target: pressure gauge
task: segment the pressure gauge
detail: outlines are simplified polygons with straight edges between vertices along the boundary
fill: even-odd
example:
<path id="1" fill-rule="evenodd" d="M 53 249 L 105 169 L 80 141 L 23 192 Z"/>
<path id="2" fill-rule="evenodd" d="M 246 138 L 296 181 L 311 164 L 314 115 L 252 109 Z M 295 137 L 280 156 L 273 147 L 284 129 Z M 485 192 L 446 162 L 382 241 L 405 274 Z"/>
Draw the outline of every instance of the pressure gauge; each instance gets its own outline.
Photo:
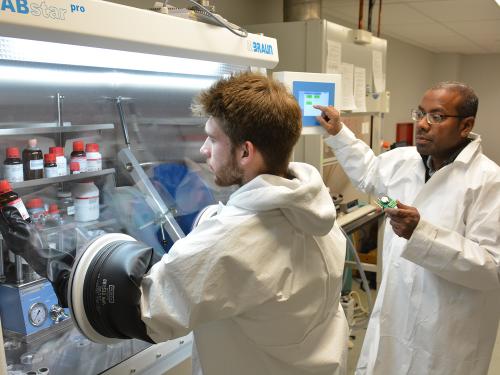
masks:
<path id="1" fill-rule="evenodd" d="M 48 317 L 48 312 L 47 307 L 42 303 L 38 302 L 30 306 L 28 311 L 28 315 L 30 323 L 34 326 L 37 327 L 41 326 L 46 320 Z"/>

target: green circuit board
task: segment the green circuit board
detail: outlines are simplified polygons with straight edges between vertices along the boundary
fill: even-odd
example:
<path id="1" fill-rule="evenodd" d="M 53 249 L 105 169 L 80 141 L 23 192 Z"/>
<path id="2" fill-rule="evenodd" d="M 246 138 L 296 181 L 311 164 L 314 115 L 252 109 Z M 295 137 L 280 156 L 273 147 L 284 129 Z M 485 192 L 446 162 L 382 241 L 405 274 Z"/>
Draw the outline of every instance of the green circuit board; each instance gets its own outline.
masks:
<path id="1" fill-rule="evenodd" d="M 390 198 L 386 196 L 382 196 L 378 198 L 376 202 L 382 209 L 389 208 L 396 208 L 397 206 L 397 201 L 394 199 Z"/>

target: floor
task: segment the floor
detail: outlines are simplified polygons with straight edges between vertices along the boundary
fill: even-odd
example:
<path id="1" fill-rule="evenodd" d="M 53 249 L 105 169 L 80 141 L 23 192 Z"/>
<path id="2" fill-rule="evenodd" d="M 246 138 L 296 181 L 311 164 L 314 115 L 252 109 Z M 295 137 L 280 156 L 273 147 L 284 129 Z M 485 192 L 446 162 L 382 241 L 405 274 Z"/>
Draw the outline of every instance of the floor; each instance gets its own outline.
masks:
<path id="1" fill-rule="evenodd" d="M 492 361 L 491 361 L 488 375 L 499 375 L 500 373 L 500 327 L 499 327 L 497 335 L 496 344 L 492 357 Z"/>
<path id="2" fill-rule="evenodd" d="M 365 335 L 367 326 L 368 320 L 364 320 L 351 331 L 350 341 L 353 345 L 348 352 L 348 359 L 347 374 L 345 375 L 350 375 L 354 374 L 356 366 L 360 353 Z M 366 293 L 362 290 L 357 282 L 353 280 L 352 289 L 353 291 L 357 292 L 364 307 L 368 307 Z M 372 304 L 376 297 L 376 291 L 372 291 Z"/>

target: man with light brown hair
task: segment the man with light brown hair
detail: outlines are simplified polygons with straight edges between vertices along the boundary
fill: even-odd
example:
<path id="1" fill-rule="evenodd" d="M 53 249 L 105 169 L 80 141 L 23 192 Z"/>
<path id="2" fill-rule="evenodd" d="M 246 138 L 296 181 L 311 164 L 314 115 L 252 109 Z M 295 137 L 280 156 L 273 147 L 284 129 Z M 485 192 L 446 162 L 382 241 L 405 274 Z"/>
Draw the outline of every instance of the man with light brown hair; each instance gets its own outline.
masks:
<path id="1" fill-rule="evenodd" d="M 193 331 L 197 351 L 194 373 L 208 375 L 236 374 L 261 375 L 344 374 L 347 342 L 347 323 L 339 301 L 345 252 L 345 239 L 336 223 L 334 206 L 319 173 L 309 165 L 289 162 L 293 148 L 301 133 L 301 111 L 295 99 L 281 83 L 258 74 L 241 73 L 219 81 L 198 96 L 196 109 L 210 116 L 205 126 L 207 137 L 201 149 L 218 185 L 225 186 L 236 184 L 241 187 L 231 195 L 226 205 L 220 203 L 215 216 L 203 222 L 184 239 L 178 241 L 160 263 L 154 266 L 143 284 L 143 300 L 148 309 L 147 323 L 149 337 L 158 342 Z"/>

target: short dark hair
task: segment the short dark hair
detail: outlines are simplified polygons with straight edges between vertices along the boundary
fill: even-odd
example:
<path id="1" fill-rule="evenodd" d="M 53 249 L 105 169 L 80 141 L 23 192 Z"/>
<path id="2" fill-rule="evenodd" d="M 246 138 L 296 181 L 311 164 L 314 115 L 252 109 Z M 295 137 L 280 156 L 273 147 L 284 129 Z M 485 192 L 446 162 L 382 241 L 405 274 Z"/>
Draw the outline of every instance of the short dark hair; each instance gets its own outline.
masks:
<path id="1" fill-rule="evenodd" d="M 231 141 L 233 147 L 248 141 L 252 142 L 262 154 L 267 168 L 266 173 L 277 174 L 286 173 L 293 149 L 300 136 L 302 127 L 301 110 L 295 98 L 282 83 L 263 75 L 249 72 L 235 73 L 227 78 L 222 78 L 206 90 L 202 91 L 195 100 L 194 108 L 200 112 L 214 117 L 220 120 L 221 128 Z"/>
<path id="2" fill-rule="evenodd" d="M 471 87 L 464 83 L 455 81 L 445 81 L 437 84 L 429 90 L 437 90 L 442 89 L 456 92 L 462 97 L 461 103 L 457 107 L 457 111 L 459 116 L 468 117 L 470 116 L 475 117 L 477 113 L 478 105 L 478 98 L 474 91 Z"/>

